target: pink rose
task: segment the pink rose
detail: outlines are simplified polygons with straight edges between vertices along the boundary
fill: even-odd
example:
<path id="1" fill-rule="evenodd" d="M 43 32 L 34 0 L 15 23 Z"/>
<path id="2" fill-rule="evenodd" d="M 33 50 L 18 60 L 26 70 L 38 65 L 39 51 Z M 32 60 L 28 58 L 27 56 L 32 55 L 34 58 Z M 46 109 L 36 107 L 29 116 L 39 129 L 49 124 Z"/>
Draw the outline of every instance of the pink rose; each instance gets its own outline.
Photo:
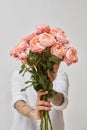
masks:
<path id="1" fill-rule="evenodd" d="M 61 59 L 62 58 L 64 57 L 65 53 L 65 49 L 63 45 L 64 44 L 58 43 L 55 44 L 51 47 L 50 52 L 51 54 L 56 56 Z"/>
<path id="2" fill-rule="evenodd" d="M 33 53 L 34 52 L 40 53 L 46 48 L 42 46 L 39 41 L 39 36 L 35 36 L 30 42 L 30 49 Z"/>
<path id="3" fill-rule="evenodd" d="M 29 46 L 27 42 L 25 41 L 27 40 L 22 40 L 16 45 L 15 50 L 23 51 L 27 49 L 28 47 L 29 49 Z"/>
<path id="4" fill-rule="evenodd" d="M 54 44 L 56 41 L 54 37 L 50 34 L 46 33 L 43 33 L 39 35 L 39 40 L 41 45 L 45 47 L 49 47 L 53 45 L 54 45 Z"/>
<path id="5" fill-rule="evenodd" d="M 29 42 L 32 38 L 36 36 L 36 33 L 34 32 L 32 33 L 31 33 L 22 38 L 21 40 L 26 40 L 29 44 Z"/>
<path id="6" fill-rule="evenodd" d="M 11 52 L 10 55 L 14 57 L 15 57 L 19 56 L 17 55 L 24 51 L 28 48 L 29 48 L 29 47 L 28 43 L 24 40 L 21 40 L 18 44 L 17 43 Z"/>
<path id="7" fill-rule="evenodd" d="M 14 52 L 10 54 L 12 56 L 19 60 L 20 60 L 25 64 L 27 64 L 26 60 L 28 53 L 28 51 L 24 51 L 15 53 Z"/>
<path id="8" fill-rule="evenodd" d="M 57 41 L 63 43 L 64 44 L 68 44 L 69 42 L 67 37 L 65 33 L 59 33 L 61 34 L 57 33 L 56 36 Z"/>
<path id="9" fill-rule="evenodd" d="M 40 34 L 41 33 L 45 32 L 49 33 L 50 29 L 50 26 L 45 24 L 40 24 L 42 25 L 37 25 L 36 28 L 36 33 Z"/>
<path id="10" fill-rule="evenodd" d="M 78 60 L 77 52 L 75 48 L 71 46 L 69 46 L 66 51 L 66 53 L 64 59 L 64 60 L 67 64 L 68 65 L 73 64 L 71 63 L 76 63 Z"/>
<path id="11" fill-rule="evenodd" d="M 62 29 L 58 28 L 51 28 L 50 31 L 51 34 L 54 34 L 54 37 L 56 33 L 64 33 L 64 31 Z"/>
<path id="12" fill-rule="evenodd" d="M 27 51 L 24 51 L 19 54 L 17 59 L 21 60 L 22 61 L 26 61 L 26 60 L 28 53 Z"/>
<path id="13" fill-rule="evenodd" d="M 67 37 L 65 33 L 62 29 L 58 28 L 54 28 L 53 30 L 52 28 L 50 32 L 53 36 L 54 34 L 55 39 L 56 37 L 57 42 L 60 42 L 64 44 L 68 44 L 69 42 Z"/>

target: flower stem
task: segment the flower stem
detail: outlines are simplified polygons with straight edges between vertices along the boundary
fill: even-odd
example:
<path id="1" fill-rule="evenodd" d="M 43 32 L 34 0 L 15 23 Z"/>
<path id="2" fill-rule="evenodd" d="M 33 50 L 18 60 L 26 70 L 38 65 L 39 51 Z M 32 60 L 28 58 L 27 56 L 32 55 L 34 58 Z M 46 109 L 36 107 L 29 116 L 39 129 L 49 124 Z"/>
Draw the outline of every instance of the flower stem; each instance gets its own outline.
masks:
<path id="1" fill-rule="evenodd" d="M 48 118 L 50 126 L 50 130 L 54 130 L 53 129 L 52 125 L 51 120 L 48 112 Z"/>
<path id="2" fill-rule="evenodd" d="M 40 126 L 40 130 L 43 130 L 43 112 L 45 111 L 41 111 L 41 117 Z"/>
<path id="3" fill-rule="evenodd" d="M 45 113 L 46 125 L 46 130 L 48 130 L 48 111 L 45 112 Z"/>
<path id="4" fill-rule="evenodd" d="M 46 118 L 46 115 L 44 115 L 44 123 L 45 121 L 44 125 L 46 126 L 44 126 L 45 130 L 47 130 Z M 45 112 L 45 114 L 46 114 L 46 113 Z"/>
<path id="5" fill-rule="evenodd" d="M 48 130 L 48 123 L 50 126 L 50 130 L 53 130 L 52 125 L 50 118 L 49 113 L 48 111 L 41 111 L 41 119 L 40 126 L 40 130 Z M 48 101 L 48 98 L 45 94 L 42 98 L 42 100 Z"/>

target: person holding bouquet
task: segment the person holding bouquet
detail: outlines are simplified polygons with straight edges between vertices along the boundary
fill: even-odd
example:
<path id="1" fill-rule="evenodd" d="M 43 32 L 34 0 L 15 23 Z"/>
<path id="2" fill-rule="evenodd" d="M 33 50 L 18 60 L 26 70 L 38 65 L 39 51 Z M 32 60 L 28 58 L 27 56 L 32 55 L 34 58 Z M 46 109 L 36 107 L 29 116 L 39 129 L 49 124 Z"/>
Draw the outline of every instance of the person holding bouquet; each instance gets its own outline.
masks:
<path id="1" fill-rule="evenodd" d="M 47 25 L 43 24 L 45 25 L 38 25 L 37 27 L 37 31 L 28 35 L 27 36 L 22 38 L 20 41 L 11 52 L 10 54 L 17 59 L 22 61 L 22 64 L 20 72 L 17 69 L 14 73 L 12 77 L 11 85 L 12 85 L 11 91 L 12 97 L 12 104 L 14 107 L 14 118 L 12 128 L 11 130 L 64 130 L 64 127 L 63 110 L 67 107 L 68 103 L 68 96 L 69 82 L 67 74 L 61 70 L 60 69 L 61 62 L 63 61 L 67 63 L 67 65 L 69 65 L 73 63 L 76 63 L 78 59 L 76 49 L 75 49 L 70 45 L 64 32 L 62 29 L 58 28 L 53 29 Z M 25 88 L 25 84 L 31 84 L 26 87 Z M 19 73 L 23 73 L 23 76 L 20 75 L 22 74 Z"/>
<path id="2" fill-rule="evenodd" d="M 68 91 L 69 83 L 68 78 L 65 72 L 59 70 L 56 70 L 57 68 L 54 70 L 56 71 L 54 75 L 55 75 L 54 77 L 50 75 L 50 79 L 53 80 L 54 87 L 52 88 L 59 94 L 56 94 L 51 100 L 50 98 L 50 103 L 47 102 L 43 100 L 41 100 L 41 96 L 46 94 L 48 93 L 47 91 L 43 92 L 40 92 L 36 93 L 34 89 L 31 87 L 26 90 L 27 91 L 21 92 L 20 93 L 20 88 L 21 90 L 24 86 L 24 79 L 29 78 L 28 74 L 26 77 L 21 77 L 21 76 L 18 71 L 15 71 L 12 78 L 12 99 L 13 105 L 16 110 L 14 110 L 15 112 L 15 116 L 12 128 L 12 130 L 26 130 L 39 130 L 39 126 L 40 112 L 42 110 L 49 111 L 50 113 L 50 117 L 52 121 L 53 129 L 54 130 L 64 130 L 63 110 L 67 107 L 68 101 Z"/>

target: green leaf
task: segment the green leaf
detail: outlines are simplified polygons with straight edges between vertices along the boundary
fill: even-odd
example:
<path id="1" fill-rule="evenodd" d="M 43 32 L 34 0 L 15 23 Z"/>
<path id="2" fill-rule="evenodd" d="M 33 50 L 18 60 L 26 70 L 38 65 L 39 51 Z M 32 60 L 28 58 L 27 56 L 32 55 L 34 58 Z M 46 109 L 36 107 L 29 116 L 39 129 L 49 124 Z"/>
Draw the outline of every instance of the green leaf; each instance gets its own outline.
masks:
<path id="1" fill-rule="evenodd" d="M 25 84 L 32 83 L 32 81 L 26 81 Z"/>
<path id="2" fill-rule="evenodd" d="M 29 69 L 27 71 L 33 74 L 33 71 Z"/>
<path id="3" fill-rule="evenodd" d="M 43 87 L 45 85 L 45 81 L 42 76 L 39 75 L 39 83 L 42 84 Z"/>
<path id="4" fill-rule="evenodd" d="M 41 90 L 44 90 L 43 86 L 39 84 L 35 86 L 34 87 L 34 88 L 37 92 Z"/>
<path id="5" fill-rule="evenodd" d="M 51 89 L 48 94 L 48 98 L 52 98 L 53 97 L 57 94 L 59 94 L 57 92 L 52 89 Z"/>
<path id="6" fill-rule="evenodd" d="M 36 63 L 37 66 L 40 62 L 42 60 L 40 59 L 42 58 L 39 58 Z"/>
<path id="7" fill-rule="evenodd" d="M 52 62 L 56 63 L 62 61 L 64 59 L 61 59 L 53 55 L 50 57 L 49 56 L 49 61 Z"/>
<path id="8" fill-rule="evenodd" d="M 20 73 L 22 73 L 25 69 L 25 64 L 23 64 L 22 63 L 21 68 L 19 72 Z"/>
<path id="9" fill-rule="evenodd" d="M 50 74 L 53 75 L 54 73 L 53 69 L 50 70 L 49 68 Z"/>
<path id="10" fill-rule="evenodd" d="M 19 91 L 22 91 L 20 92 L 26 91 L 26 89 L 32 86 L 32 84 L 28 85 L 30 86 L 27 86 Z"/>
<path id="11" fill-rule="evenodd" d="M 47 61 L 47 68 L 49 69 L 53 69 L 53 65 L 52 62 Z"/>
<path id="12" fill-rule="evenodd" d="M 50 80 L 49 85 L 49 89 L 52 89 L 53 85 L 53 84 Z"/>

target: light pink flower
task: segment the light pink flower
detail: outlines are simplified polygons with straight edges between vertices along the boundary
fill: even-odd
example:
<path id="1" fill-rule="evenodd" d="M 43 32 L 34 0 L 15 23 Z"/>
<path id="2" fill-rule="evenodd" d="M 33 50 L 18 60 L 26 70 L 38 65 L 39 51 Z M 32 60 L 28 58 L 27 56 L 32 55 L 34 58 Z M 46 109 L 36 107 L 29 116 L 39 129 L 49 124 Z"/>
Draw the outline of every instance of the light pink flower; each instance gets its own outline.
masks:
<path id="1" fill-rule="evenodd" d="M 28 47 L 29 49 L 29 46 L 27 42 L 25 41 L 27 40 L 22 40 L 16 45 L 15 50 L 23 51 L 27 49 Z"/>
<path id="2" fill-rule="evenodd" d="M 60 28 L 51 28 L 50 31 L 51 34 L 54 34 L 54 37 L 56 33 L 64 33 L 64 31 Z"/>
<path id="3" fill-rule="evenodd" d="M 30 42 L 30 49 L 33 53 L 34 52 L 40 53 L 46 48 L 42 46 L 39 41 L 39 36 L 35 36 Z"/>
<path id="4" fill-rule="evenodd" d="M 49 47 L 55 44 L 56 41 L 54 37 L 50 34 L 46 33 L 43 33 L 39 35 L 39 40 L 41 45 L 45 47 Z"/>
<path id="5" fill-rule="evenodd" d="M 78 60 L 77 52 L 75 48 L 71 46 L 69 46 L 66 51 L 66 53 L 64 59 L 64 60 L 67 64 L 68 65 L 73 64 L 71 63 L 76 63 Z"/>
<path id="6" fill-rule="evenodd" d="M 50 26 L 45 24 L 40 24 L 42 25 L 37 25 L 36 28 L 36 33 L 40 34 L 41 33 L 45 32 L 49 33 L 50 29 Z"/>
<path id="7" fill-rule="evenodd" d="M 65 49 L 63 45 L 64 44 L 58 43 L 54 44 L 50 49 L 50 52 L 51 54 L 56 56 L 61 59 L 62 58 L 64 57 L 65 53 Z"/>
<path id="8" fill-rule="evenodd" d="M 17 44 L 16 44 L 10 54 L 11 56 L 16 57 L 22 52 L 26 50 L 28 47 L 29 49 L 29 47 L 28 43 L 24 40 L 21 41 Z"/>
<path id="9" fill-rule="evenodd" d="M 57 32 L 56 37 L 57 41 L 63 43 L 64 44 L 68 44 L 69 42 L 67 37 L 65 33 L 62 33 L 58 34 Z"/>
<path id="10" fill-rule="evenodd" d="M 26 51 L 24 51 L 19 54 L 17 59 L 18 59 L 24 62 L 24 60 L 25 62 L 28 54 L 28 52 Z"/>
<path id="11" fill-rule="evenodd" d="M 26 40 L 26 42 L 28 42 L 29 44 L 29 42 L 32 38 L 36 36 L 36 33 L 34 32 L 32 33 L 31 33 L 22 38 L 21 40 Z"/>
<path id="12" fill-rule="evenodd" d="M 62 29 L 58 28 L 54 28 L 50 30 L 50 33 L 56 38 L 57 42 L 60 42 L 64 44 L 68 44 L 69 42 L 69 41 L 65 33 Z"/>

